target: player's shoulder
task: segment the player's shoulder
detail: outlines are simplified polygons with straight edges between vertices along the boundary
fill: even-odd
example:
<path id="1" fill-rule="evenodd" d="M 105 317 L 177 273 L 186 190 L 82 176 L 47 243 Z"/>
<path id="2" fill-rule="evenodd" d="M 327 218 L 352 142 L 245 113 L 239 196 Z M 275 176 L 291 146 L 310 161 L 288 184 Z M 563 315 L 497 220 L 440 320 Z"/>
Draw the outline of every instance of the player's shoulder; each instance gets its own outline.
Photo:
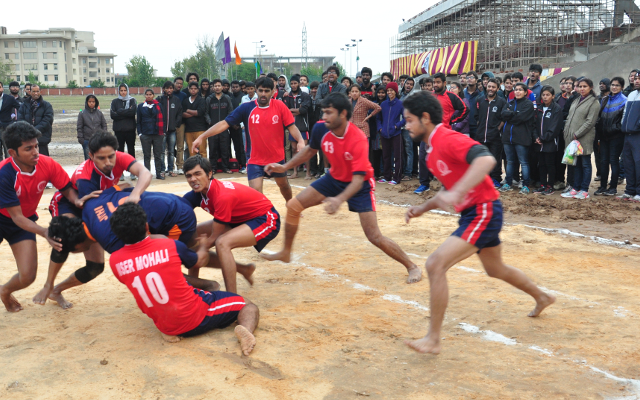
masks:
<path id="1" fill-rule="evenodd" d="M 363 140 L 367 140 L 367 138 L 363 131 L 353 123 L 349 123 L 349 125 L 348 132 L 350 136 L 350 140 L 357 140 L 359 141 Z"/>
<path id="2" fill-rule="evenodd" d="M 312 130 L 312 134 L 318 133 L 320 134 L 324 134 L 328 132 L 329 132 L 329 130 L 326 126 L 325 122 L 323 120 L 319 120 L 321 121 L 316 122 L 313 127 Z"/>
<path id="3" fill-rule="evenodd" d="M 122 152 L 118 150 L 117 152 L 116 150 L 116 159 L 119 160 L 123 160 L 128 162 L 133 161 L 137 160 L 136 159 L 128 153 Z M 90 159 L 86 161 L 91 161 Z"/>
<path id="4" fill-rule="evenodd" d="M 9 174 L 13 176 L 15 176 L 17 172 L 11 157 L 4 159 L 0 163 L 0 174 L 4 175 L 5 174 Z"/>

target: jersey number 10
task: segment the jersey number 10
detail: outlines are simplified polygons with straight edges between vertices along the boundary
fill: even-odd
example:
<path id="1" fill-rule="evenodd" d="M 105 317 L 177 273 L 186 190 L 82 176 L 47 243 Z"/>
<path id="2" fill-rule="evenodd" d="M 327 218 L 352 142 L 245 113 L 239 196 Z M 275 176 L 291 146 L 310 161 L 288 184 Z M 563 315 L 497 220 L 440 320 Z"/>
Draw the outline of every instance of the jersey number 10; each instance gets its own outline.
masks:
<path id="1" fill-rule="evenodd" d="M 145 279 L 147 287 L 151 293 L 155 301 L 160 304 L 166 304 L 169 300 L 169 296 L 161 277 L 157 272 L 151 272 L 146 275 Z M 133 281 L 132 286 L 137 289 L 139 295 L 147 307 L 153 307 L 153 304 L 148 296 L 139 276 L 136 276 Z"/>

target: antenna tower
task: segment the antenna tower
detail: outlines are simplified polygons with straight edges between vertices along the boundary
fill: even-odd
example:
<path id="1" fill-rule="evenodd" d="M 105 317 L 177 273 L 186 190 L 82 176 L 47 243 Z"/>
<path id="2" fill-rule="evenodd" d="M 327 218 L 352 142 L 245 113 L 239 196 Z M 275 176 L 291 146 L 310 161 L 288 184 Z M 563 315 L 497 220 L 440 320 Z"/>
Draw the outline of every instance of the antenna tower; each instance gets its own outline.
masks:
<path id="1" fill-rule="evenodd" d="M 302 57 L 301 63 L 304 62 L 305 67 L 308 67 L 308 63 L 307 42 L 307 34 L 306 25 L 303 21 L 302 40 Z"/>

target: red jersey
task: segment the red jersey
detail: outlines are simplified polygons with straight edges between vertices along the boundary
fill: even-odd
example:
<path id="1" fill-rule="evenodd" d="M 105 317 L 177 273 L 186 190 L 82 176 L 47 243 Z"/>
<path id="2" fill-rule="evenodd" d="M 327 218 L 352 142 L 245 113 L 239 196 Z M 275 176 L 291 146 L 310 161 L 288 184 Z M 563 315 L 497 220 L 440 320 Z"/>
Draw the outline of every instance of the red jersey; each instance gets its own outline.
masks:
<path id="1" fill-rule="evenodd" d="M 481 144 L 476 141 L 466 136 L 445 127 L 440 123 L 431 134 L 429 138 L 429 143 L 427 167 L 434 174 L 447 190 L 451 189 L 461 178 L 466 172 L 470 166 L 467 162 L 466 157 L 471 147 Z M 455 207 L 456 211 L 458 212 L 475 205 L 493 201 L 499 199 L 499 193 L 494 187 L 491 178 L 487 175 L 482 182 L 468 192 L 460 205 Z"/>
<path id="2" fill-rule="evenodd" d="M 214 221 L 227 224 L 240 224 L 250 220 L 264 215 L 273 208 L 273 204 L 263 194 L 252 188 L 239 183 L 228 181 L 221 181 L 214 179 L 210 183 L 209 187 L 206 193 L 197 193 L 192 191 L 184 195 L 184 199 L 194 208 L 199 206 L 209 213 L 214 217 Z"/>
<path id="3" fill-rule="evenodd" d="M 48 156 L 40 155 L 36 166 L 32 173 L 28 173 L 22 172 L 11 157 L 0 162 L 0 214 L 10 218 L 10 215 L 6 209 L 7 207 L 21 206 L 22 213 L 26 217 L 37 215 L 36 211 L 47 183 L 51 182 L 58 190 L 62 191 L 66 189 L 71 185 L 68 174 L 58 163 Z"/>
<path id="4" fill-rule="evenodd" d="M 127 245 L 111 254 L 109 262 L 112 270 L 117 279 L 127 287 L 133 295 L 140 310 L 152 319 L 159 330 L 168 335 L 177 335 L 190 331 L 199 325 L 207 314 L 208 306 L 186 281 L 182 273 L 181 267 L 182 263 L 188 268 L 194 266 L 197 261 L 197 254 L 191 250 L 183 243 L 169 239 L 153 239 L 148 237 L 140 242 L 131 245 Z"/>
<path id="5" fill-rule="evenodd" d="M 116 159 L 115 164 L 110 175 L 106 175 L 99 170 L 91 159 L 85 160 L 74 172 L 71 178 L 71 182 L 78 192 L 78 196 L 82 197 L 96 190 L 105 190 L 117 184 L 124 171 L 128 171 L 131 166 L 136 162 L 136 159 L 127 153 L 116 151 Z"/>
<path id="6" fill-rule="evenodd" d="M 263 166 L 272 163 L 276 163 L 284 160 L 285 156 L 284 149 L 285 133 L 284 129 L 294 124 L 295 120 L 291 112 L 282 101 L 276 101 L 272 99 L 267 107 L 260 107 L 257 100 L 243 104 L 236 108 L 225 120 L 230 126 L 239 125 L 243 122 L 249 136 L 251 147 L 251 154 L 248 164 L 257 165 Z"/>
<path id="7" fill-rule="evenodd" d="M 355 124 L 348 123 L 343 137 L 338 137 L 326 127 L 324 121 L 318 121 L 313 127 L 311 139 L 309 144 L 311 148 L 323 151 L 331 166 L 330 171 L 331 176 L 337 180 L 343 182 L 352 182 L 352 175 L 365 175 L 365 182 L 373 177 L 373 169 L 370 163 L 368 154 L 369 150 L 368 138 Z"/>

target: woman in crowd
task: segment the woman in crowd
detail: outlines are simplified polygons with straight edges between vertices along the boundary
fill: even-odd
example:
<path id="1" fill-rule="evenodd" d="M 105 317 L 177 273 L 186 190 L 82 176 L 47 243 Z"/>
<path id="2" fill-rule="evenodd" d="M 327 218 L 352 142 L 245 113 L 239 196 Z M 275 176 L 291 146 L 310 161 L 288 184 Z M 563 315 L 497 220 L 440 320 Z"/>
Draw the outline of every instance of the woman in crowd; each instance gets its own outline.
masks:
<path id="1" fill-rule="evenodd" d="M 378 104 L 372 102 L 361 96 L 361 91 L 359 85 L 352 85 L 349 89 L 349 96 L 351 99 L 353 107 L 351 122 L 363 131 L 368 138 L 370 138 L 369 121 L 372 117 L 375 121 L 375 116 L 380 112 L 381 108 Z"/>
<path id="2" fill-rule="evenodd" d="M 525 84 L 520 82 L 514 86 L 514 99 L 509 101 L 507 106 L 503 111 L 501 116 L 505 123 L 502 135 L 502 140 L 507 158 L 507 163 L 506 182 L 499 190 L 503 192 L 511 191 L 512 187 L 508 184 L 513 182 L 514 166 L 517 160 L 521 164 L 523 184 L 520 194 L 529 194 L 530 177 L 529 164 L 529 149 L 532 143 L 534 127 L 535 110 L 532 102 L 527 97 L 528 88 Z"/>
<path id="3" fill-rule="evenodd" d="M 461 98 L 461 99 L 466 106 L 468 111 L 470 105 L 467 99 L 465 98 L 461 84 L 457 82 L 451 82 L 449 91 L 454 94 Z M 466 136 L 470 136 L 468 114 L 466 118 L 456 123 L 452 124 L 451 128 L 455 131 L 465 134 Z M 460 110 L 456 110 L 452 116 L 451 120 L 455 120 L 463 112 Z"/>
<path id="4" fill-rule="evenodd" d="M 534 152 L 539 155 L 539 170 L 541 185 L 535 192 L 539 194 L 550 195 L 554 193 L 553 185 L 555 180 L 555 160 L 558 149 L 558 138 L 562 132 L 562 128 L 563 116 L 562 109 L 554 100 L 555 90 L 550 86 L 544 86 L 541 90 L 541 99 L 537 106 L 535 114 L 536 116 L 535 143 L 533 144 Z"/>
<path id="5" fill-rule="evenodd" d="M 388 99 L 383 101 L 381 105 L 382 112 L 377 114 L 378 130 L 381 134 L 381 140 L 383 155 L 383 161 L 384 165 L 383 178 L 378 181 L 380 183 L 387 183 L 391 185 L 397 185 L 400 181 L 403 173 L 402 158 L 402 153 L 404 149 L 402 138 L 401 131 L 405 124 L 402 102 L 398 97 L 398 83 L 391 82 L 386 85 Z"/>
<path id="6" fill-rule="evenodd" d="M 123 83 L 118 86 L 119 96 L 111 102 L 110 115 L 113 122 L 113 130 L 118 141 L 119 147 L 119 151 L 124 152 L 126 143 L 127 151 L 131 156 L 135 158 L 136 124 L 136 120 L 137 104 L 135 98 L 129 95 L 129 89 L 127 85 Z M 132 179 L 136 176 L 131 175 Z"/>
<path id="7" fill-rule="evenodd" d="M 574 180 L 572 190 L 561 195 L 565 198 L 587 199 L 590 197 L 588 193 L 592 175 L 592 170 L 591 155 L 593 152 L 593 144 L 595 136 L 595 128 L 600 110 L 600 105 L 593 90 L 593 81 L 587 78 L 583 78 L 579 80 L 577 90 L 580 96 L 574 101 L 571 104 L 564 128 L 564 137 L 567 147 L 573 140 L 578 140 L 582 146 L 583 154 L 577 157 L 577 162 L 574 167 Z"/>
<path id="8" fill-rule="evenodd" d="M 99 105 L 98 99 L 92 93 L 86 97 L 84 110 L 79 113 L 77 123 L 77 137 L 78 141 L 82 146 L 85 160 L 89 159 L 89 154 L 88 143 L 92 136 L 98 131 L 107 131 L 107 125 L 103 113 L 98 109 Z"/>

